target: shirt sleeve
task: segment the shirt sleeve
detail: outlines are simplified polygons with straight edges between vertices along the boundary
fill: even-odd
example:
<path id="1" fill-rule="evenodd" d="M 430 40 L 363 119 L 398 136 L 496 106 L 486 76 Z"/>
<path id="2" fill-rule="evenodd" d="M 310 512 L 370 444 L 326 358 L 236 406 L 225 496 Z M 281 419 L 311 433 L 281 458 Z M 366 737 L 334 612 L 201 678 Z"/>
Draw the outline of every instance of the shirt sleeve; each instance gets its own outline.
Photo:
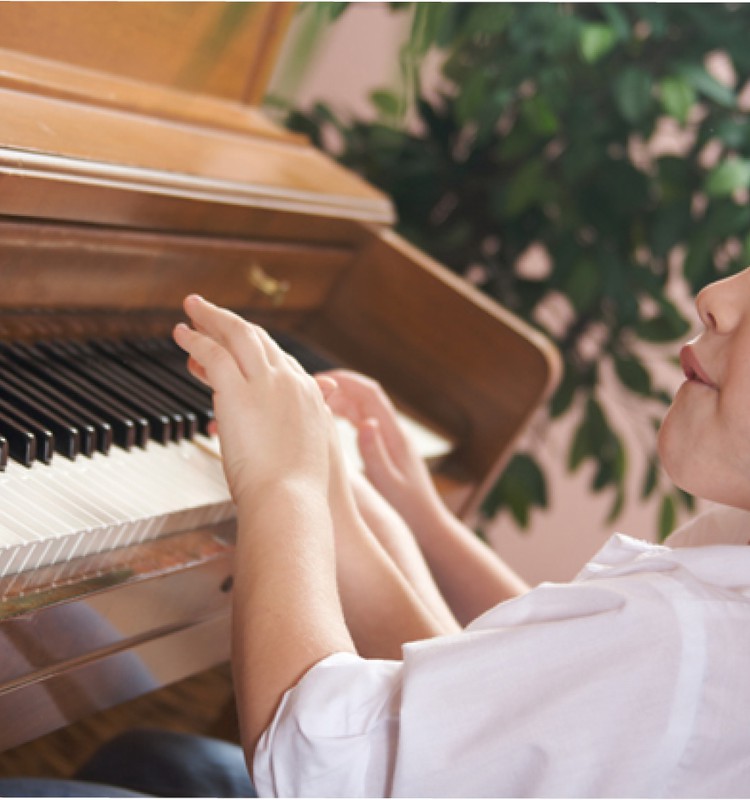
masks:
<path id="1" fill-rule="evenodd" d="M 272 723 L 260 739 L 254 758 L 253 779 L 260 796 L 332 797 L 389 796 L 398 733 L 402 664 L 396 661 L 366 660 L 351 653 L 339 653 L 328 657 L 310 669 L 297 685 L 285 694 Z"/>

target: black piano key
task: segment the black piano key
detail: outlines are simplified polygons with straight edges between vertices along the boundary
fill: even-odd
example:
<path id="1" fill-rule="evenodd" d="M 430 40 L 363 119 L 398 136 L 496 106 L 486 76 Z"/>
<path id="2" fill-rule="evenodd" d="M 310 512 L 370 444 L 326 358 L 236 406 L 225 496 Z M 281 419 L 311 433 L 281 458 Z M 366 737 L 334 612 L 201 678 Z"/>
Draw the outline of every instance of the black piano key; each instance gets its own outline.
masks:
<path id="1" fill-rule="evenodd" d="M 150 437 L 164 445 L 172 438 L 172 424 L 168 416 L 161 410 L 145 400 L 134 384 L 125 380 L 112 369 L 110 365 L 104 365 L 93 363 L 86 353 L 81 351 L 74 343 L 53 342 L 55 343 L 42 343 L 42 347 L 73 370 L 82 378 L 105 391 L 116 401 L 123 404 L 123 408 L 130 409 L 134 415 L 146 419 L 149 425 Z"/>
<path id="2" fill-rule="evenodd" d="M 43 379 L 67 393 L 79 403 L 103 418 L 110 425 L 114 443 L 127 450 L 133 447 L 137 441 L 135 421 L 129 418 L 127 414 L 123 413 L 105 396 L 93 387 L 82 382 L 31 346 L 14 342 L 5 348 L 4 352 L 19 360 Z"/>
<path id="3" fill-rule="evenodd" d="M 5 417 L 33 435 L 36 441 L 35 459 L 47 464 L 51 463 L 55 446 L 54 435 L 40 423 L 19 409 L 11 402 L 4 398 L 0 398 L 0 411 Z"/>
<path id="4" fill-rule="evenodd" d="M 7 441 L 9 453 L 10 457 L 27 467 L 31 467 L 36 457 L 36 437 L 29 431 L 24 429 L 11 419 L 0 412 L 0 436 Z"/>
<path id="5" fill-rule="evenodd" d="M 69 427 L 74 428 L 78 431 L 80 449 L 79 452 L 86 456 L 91 456 L 97 448 L 97 437 L 96 422 L 87 411 L 62 394 L 53 387 L 43 382 L 35 375 L 21 366 L 12 362 L 0 355 L 0 366 L 5 380 L 14 382 L 14 386 L 27 392 L 34 398 L 45 404 L 51 411 L 62 419 Z M 109 426 L 104 421 L 99 421 L 100 424 Z M 109 444 L 111 445 L 111 428 L 110 430 Z"/>
<path id="6" fill-rule="evenodd" d="M 0 352 L 12 365 L 22 379 L 53 395 L 56 399 L 70 409 L 73 414 L 93 425 L 96 438 L 96 448 L 105 455 L 115 442 L 126 448 L 132 447 L 134 443 L 134 432 L 126 426 L 124 431 L 116 431 L 106 418 L 109 409 L 102 408 L 92 399 L 88 397 L 81 398 L 81 394 L 76 387 L 68 383 L 63 376 L 56 373 L 54 365 L 41 361 L 38 354 L 28 345 L 20 343 L 0 343 Z"/>
<path id="7" fill-rule="evenodd" d="M 5 374 L 0 384 L 0 401 L 5 401 L 40 425 L 48 429 L 55 436 L 55 447 L 56 451 L 73 460 L 80 451 L 80 435 L 78 429 L 72 426 L 49 409 L 44 402 L 35 398 L 32 387 L 19 387 L 13 385 L 12 376 Z"/>
<path id="8" fill-rule="evenodd" d="M 154 379 L 166 388 L 175 397 L 190 404 L 198 418 L 199 431 L 204 434 L 208 433 L 209 426 L 214 418 L 212 396 L 210 390 L 192 376 L 186 368 L 186 359 L 183 352 L 181 361 L 165 357 L 164 350 L 155 350 L 145 341 L 129 340 L 124 344 L 131 352 L 134 358 L 143 359 L 138 362 L 152 374 Z M 179 359 L 179 353 L 175 354 Z"/>
<path id="9" fill-rule="evenodd" d="M 202 428 L 200 416 L 209 412 L 212 417 L 211 401 L 195 392 L 192 386 L 180 379 L 131 343 L 119 342 L 115 344 L 108 343 L 112 349 L 113 355 L 130 371 L 137 374 L 143 382 L 149 385 L 173 407 L 177 408 L 185 419 L 187 437 Z"/>
<path id="10" fill-rule="evenodd" d="M 210 388 L 190 373 L 187 367 L 187 358 L 185 352 L 170 340 L 153 338 L 138 340 L 128 340 L 137 348 L 165 368 L 170 371 L 192 388 L 197 395 L 203 397 L 210 403 L 212 395 Z"/>
<path id="11" fill-rule="evenodd" d="M 52 411 L 78 430 L 80 439 L 80 452 L 86 456 L 91 456 L 96 449 L 106 454 L 112 444 L 112 430 L 107 422 L 99 418 L 49 383 L 44 381 L 28 368 L 2 354 L 2 345 L 0 345 L 0 370 L 7 381 L 14 381 L 16 386 L 26 388 L 33 398 L 43 400 Z"/>
<path id="12" fill-rule="evenodd" d="M 6 468 L 9 455 L 9 448 L 8 441 L 0 435 L 0 471 L 4 471 Z"/>
<path id="13" fill-rule="evenodd" d="M 104 403 L 123 420 L 128 420 L 133 424 L 135 435 L 135 443 L 140 447 L 145 447 L 150 437 L 150 422 L 128 402 L 119 398 L 106 386 L 93 379 L 78 367 L 74 361 L 68 359 L 63 348 L 53 342 L 37 342 L 34 348 L 47 358 L 47 364 L 54 363 L 56 370 L 70 382 L 81 390 L 96 398 L 97 402 Z"/>
<path id="14" fill-rule="evenodd" d="M 188 405 L 184 397 L 177 396 L 169 390 L 168 381 L 164 379 L 164 375 L 149 369 L 150 365 L 146 362 L 128 355 L 127 350 L 108 340 L 91 340 L 90 345 L 108 359 L 110 363 L 115 362 L 131 380 L 135 380 L 145 394 L 167 411 L 172 419 L 175 427 L 180 429 L 179 438 L 192 439 L 197 431 L 198 422 L 196 413 Z"/>
<path id="15" fill-rule="evenodd" d="M 130 370 L 137 373 L 143 380 L 153 387 L 172 404 L 176 403 L 185 420 L 185 436 L 191 439 L 199 429 L 204 432 L 213 416 L 213 411 L 210 398 L 196 392 L 191 385 L 165 369 L 151 357 L 129 344 L 121 343 L 108 343 L 112 355 L 120 360 Z"/>
<path id="16" fill-rule="evenodd" d="M 120 396 L 126 399 L 150 419 L 153 431 L 160 430 L 160 426 L 164 426 L 167 432 L 167 437 L 179 442 L 185 435 L 185 423 L 183 415 L 177 410 L 173 408 L 173 404 L 154 387 L 145 382 L 135 373 L 88 343 L 70 343 L 69 348 L 83 359 L 83 363 L 96 372 L 106 376 L 107 383 L 112 385 Z"/>

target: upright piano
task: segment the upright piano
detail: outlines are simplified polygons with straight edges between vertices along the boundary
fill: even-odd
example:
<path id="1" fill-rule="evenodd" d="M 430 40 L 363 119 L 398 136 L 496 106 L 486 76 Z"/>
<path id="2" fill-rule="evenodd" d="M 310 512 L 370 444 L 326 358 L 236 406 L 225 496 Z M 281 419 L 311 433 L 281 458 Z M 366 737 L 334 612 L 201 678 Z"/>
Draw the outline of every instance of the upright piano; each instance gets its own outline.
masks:
<path id="1" fill-rule="evenodd" d="M 266 326 L 311 369 L 331 363 L 362 371 L 380 381 L 407 417 L 448 443 L 448 452 L 433 462 L 434 478 L 457 513 L 470 517 L 499 473 L 529 418 L 556 382 L 557 353 L 538 333 L 396 235 L 390 199 L 293 134 L 267 120 L 258 109 L 273 62 L 295 9 L 284 3 L 23 3 L 0 3 L 0 438 L 0 717 L 1 750 L 228 660 L 234 517 L 210 429 L 210 398 L 185 375 L 183 359 L 168 342 L 185 294 L 197 292 Z"/>

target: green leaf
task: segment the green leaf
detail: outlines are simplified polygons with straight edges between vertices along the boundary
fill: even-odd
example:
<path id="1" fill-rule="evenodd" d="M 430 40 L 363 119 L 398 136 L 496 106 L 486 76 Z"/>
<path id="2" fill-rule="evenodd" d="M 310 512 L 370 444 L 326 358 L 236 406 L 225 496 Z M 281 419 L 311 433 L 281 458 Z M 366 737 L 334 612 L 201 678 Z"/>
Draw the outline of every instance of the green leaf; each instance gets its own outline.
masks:
<path id="1" fill-rule="evenodd" d="M 645 500 L 652 494 L 656 487 L 658 482 L 659 467 L 658 460 L 653 457 L 649 459 L 641 493 L 641 499 Z"/>
<path id="2" fill-rule="evenodd" d="M 504 209 L 505 214 L 509 217 L 517 216 L 530 206 L 541 202 L 545 197 L 545 163 L 540 159 L 531 159 L 521 166 L 508 183 L 505 194 Z"/>
<path id="3" fill-rule="evenodd" d="M 586 417 L 584 416 L 576 429 L 569 453 L 568 462 L 568 470 L 572 472 L 576 470 L 586 458 L 594 454 L 594 449 Z"/>
<path id="4" fill-rule="evenodd" d="M 701 231 L 697 237 L 688 243 L 688 248 L 683 267 L 683 274 L 694 293 L 704 286 L 712 272 L 713 241 Z"/>
<path id="5" fill-rule="evenodd" d="M 635 332 L 642 340 L 659 343 L 673 341 L 686 335 L 690 327 L 673 304 L 665 298 L 660 298 L 660 314 L 650 319 L 642 320 L 635 326 Z"/>
<path id="6" fill-rule="evenodd" d="M 746 147 L 750 141 L 750 121 L 743 117 L 742 119 L 723 119 L 718 122 L 711 132 L 727 147 L 733 149 L 741 149 Z"/>
<path id="7" fill-rule="evenodd" d="M 401 98 L 397 96 L 394 92 L 383 90 L 375 90 L 370 95 L 370 99 L 380 115 L 386 118 L 400 118 L 403 113 L 403 106 Z"/>
<path id="8" fill-rule="evenodd" d="M 657 40 L 662 38 L 668 33 L 670 20 L 669 15 L 670 8 L 668 5 L 659 3 L 641 3 L 638 7 L 641 16 L 648 26 L 651 36 Z"/>
<path id="9" fill-rule="evenodd" d="M 460 93 L 457 98 L 454 107 L 459 123 L 463 125 L 470 123 L 476 116 L 486 100 L 487 85 L 484 75 L 480 72 L 476 72 L 468 77 L 463 83 L 460 89 Z"/>
<path id="10" fill-rule="evenodd" d="M 659 540 L 662 541 L 673 531 L 676 520 L 676 510 L 674 500 L 672 496 L 668 495 L 662 499 L 659 512 L 658 525 Z"/>
<path id="11" fill-rule="evenodd" d="M 547 506 L 547 489 L 545 477 L 535 460 L 528 453 L 518 453 L 511 460 L 498 481 L 489 493 L 482 506 L 482 513 L 489 518 L 497 514 L 501 508 L 507 508 L 522 528 L 528 524 L 530 508 L 535 507 L 543 508 Z"/>
<path id="12" fill-rule="evenodd" d="M 592 481 L 591 487 L 594 492 L 599 492 L 611 484 L 615 483 L 615 474 L 612 463 L 608 460 L 599 461 L 599 465 Z"/>
<path id="13" fill-rule="evenodd" d="M 544 95 L 536 94 L 527 100 L 522 107 L 522 113 L 529 127 L 533 132 L 542 136 L 551 136 L 557 132 L 559 125 L 559 121 L 552 108 L 548 100 Z"/>
<path id="14" fill-rule="evenodd" d="M 568 459 L 568 467 L 570 471 L 575 471 L 586 458 L 591 457 L 597 458 L 600 454 L 601 447 L 611 433 L 608 424 L 600 406 L 594 398 L 590 397 L 587 401 L 581 420 L 574 436 Z"/>
<path id="15" fill-rule="evenodd" d="M 628 122 L 637 123 L 645 116 L 651 106 L 652 98 L 652 79 L 649 73 L 639 67 L 629 67 L 622 71 L 615 81 L 614 90 L 615 101 L 620 112 Z"/>
<path id="16" fill-rule="evenodd" d="M 684 195 L 673 203 L 669 204 L 665 202 L 653 216 L 650 228 L 650 242 L 652 251 L 654 255 L 661 258 L 666 257 L 674 246 L 683 242 L 691 226 L 690 200 L 688 195 Z"/>
<path id="17" fill-rule="evenodd" d="M 567 411 L 571 404 L 578 388 L 578 379 L 575 371 L 566 363 L 562 378 L 554 394 L 550 403 L 550 414 L 552 418 L 557 418 Z"/>
<path id="18" fill-rule="evenodd" d="M 592 260 L 586 257 L 576 261 L 563 285 L 563 290 L 578 312 L 583 312 L 588 310 L 600 295 L 602 288 L 602 276 L 600 266 Z"/>
<path id="19" fill-rule="evenodd" d="M 686 64 L 679 68 L 679 73 L 694 90 L 721 106 L 731 108 L 735 106 L 736 101 L 734 91 L 718 81 L 700 64 Z"/>
<path id="20" fill-rule="evenodd" d="M 750 187 L 750 160 L 730 157 L 720 163 L 710 171 L 706 179 L 705 188 L 707 193 L 712 196 L 723 196 L 730 195 L 736 190 Z"/>
<path id="21" fill-rule="evenodd" d="M 611 524 L 618 518 L 622 511 L 625 504 L 626 495 L 623 486 L 618 486 L 615 496 L 615 500 L 606 518 L 606 523 Z"/>
<path id="22" fill-rule="evenodd" d="M 696 100 L 696 94 L 694 89 L 682 76 L 671 76 L 663 79 L 659 85 L 660 98 L 662 106 L 667 114 L 676 119 L 683 125 L 687 122 L 688 115 Z"/>
<path id="23" fill-rule="evenodd" d="M 616 356 L 614 358 L 614 365 L 616 373 L 620 381 L 629 389 L 637 394 L 646 396 L 650 394 L 651 390 L 651 378 L 649 373 L 645 368 L 640 360 L 633 356 Z"/>
<path id="24" fill-rule="evenodd" d="M 631 29 L 627 17 L 620 7 L 618 3 L 602 3 L 601 10 L 609 24 L 615 32 L 618 39 L 625 40 L 629 38 L 631 33 Z"/>
<path id="25" fill-rule="evenodd" d="M 695 510 L 695 497 L 691 494 L 681 489 L 677 489 L 677 499 L 680 501 L 687 511 L 692 512 Z"/>
<path id="26" fill-rule="evenodd" d="M 467 35 L 488 35 L 504 33 L 514 18 L 514 10 L 512 4 L 506 3 L 475 3 L 467 20 L 464 31 Z M 439 2 L 427 5 L 441 5 Z"/>
<path id="27" fill-rule="evenodd" d="M 609 486 L 622 487 L 624 477 L 626 469 L 626 457 L 625 450 L 620 439 L 610 427 L 604 418 L 602 419 L 606 427 L 597 437 L 598 447 L 593 459 L 598 462 L 598 467 L 592 482 L 592 490 L 598 492 Z"/>
<path id="28" fill-rule="evenodd" d="M 598 23 L 592 23 L 584 26 L 581 31 L 579 44 L 581 55 L 586 63 L 592 64 L 598 61 L 610 51 L 616 43 L 617 39 L 617 33 L 613 28 L 607 25 Z"/>

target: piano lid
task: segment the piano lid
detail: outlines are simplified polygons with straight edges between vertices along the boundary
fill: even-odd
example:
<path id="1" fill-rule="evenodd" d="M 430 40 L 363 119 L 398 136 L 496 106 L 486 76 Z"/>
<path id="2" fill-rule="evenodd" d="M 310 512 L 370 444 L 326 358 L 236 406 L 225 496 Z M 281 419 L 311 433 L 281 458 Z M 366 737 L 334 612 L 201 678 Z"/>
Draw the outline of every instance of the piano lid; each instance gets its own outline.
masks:
<path id="1" fill-rule="evenodd" d="M 0 199 L 0 213 L 23 215 L 26 209 L 16 206 L 19 182 L 25 180 L 36 197 L 61 185 L 101 188 L 98 202 L 122 192 L 170 197 L 387 224 L 395 219 L 390 199 L 310 146 L 304 138 L 276 126 L 249 104 L 258 101 L 291 14 L 290 4 L 160 3 L 0 3 L 0 184 L 12 185 L 14 198 L 10 205 Z M 59 205 L 46 210 L 46 215 L 65 218 L 65 192 Z"/>
<path id="2" fill-rule="evenodd" d="M 140 83 L 179 89 L 192 94 L 208 95 L 247 105 L 260 104 L 296 6 L 287 2 L 95 2 L 6 2 L 0 8 L 0 47 L 91 70 L 132 79 Z"/>

